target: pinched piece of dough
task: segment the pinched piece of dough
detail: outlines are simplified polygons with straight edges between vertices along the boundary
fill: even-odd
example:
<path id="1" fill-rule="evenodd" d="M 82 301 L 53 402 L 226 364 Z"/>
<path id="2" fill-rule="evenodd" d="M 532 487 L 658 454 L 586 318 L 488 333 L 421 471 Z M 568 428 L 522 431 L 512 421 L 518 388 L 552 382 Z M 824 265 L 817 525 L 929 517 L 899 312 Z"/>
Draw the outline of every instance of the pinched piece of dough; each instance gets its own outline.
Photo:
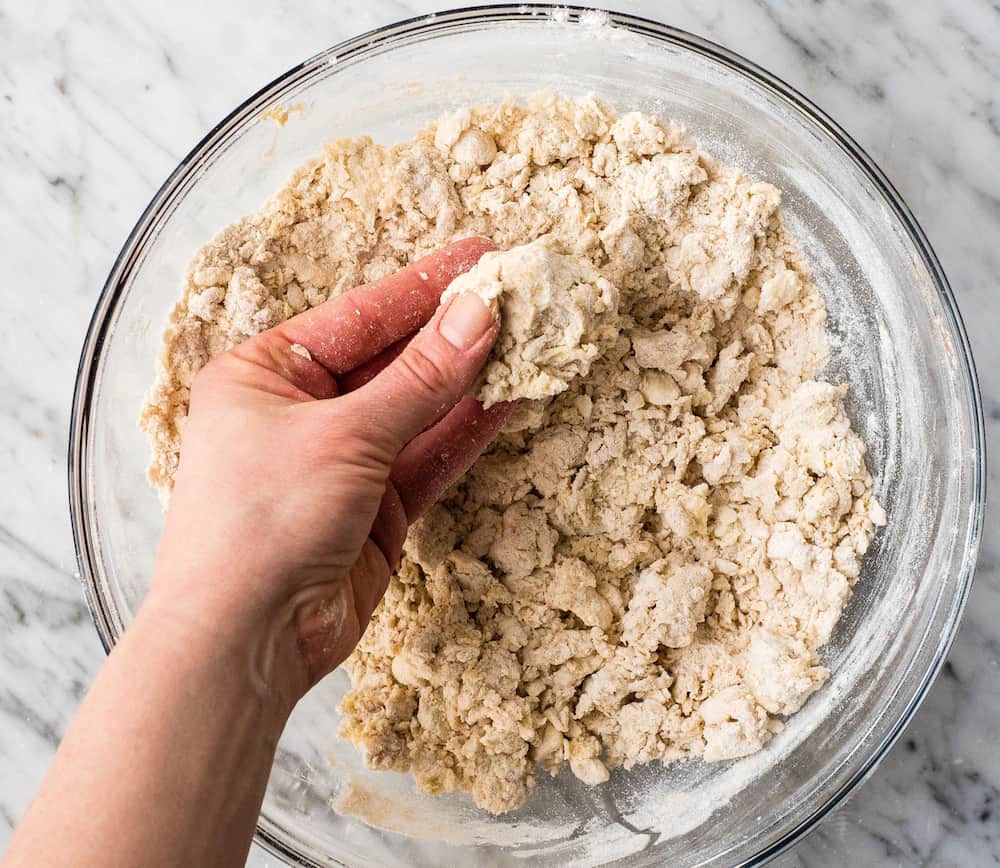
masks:
<path id="1" fill-rule="evenodd" d="M 442 296 L 442 302 L 463 292 L 475 292 L 488 303 L 498 302 L 500 314 L 500 329 L 496 344 L 477 385 L 477 394 L 486 406 L 519 398 L 544 399 L 565 391 L 572 380 L 588 374 L 592 364 L 618 336 L 618 290 L 598 272 L 586 258 L 565 253 L 551 237 L 543 237 L 529 244 L 485 254 L 473 268 L 456 278 Z"/>

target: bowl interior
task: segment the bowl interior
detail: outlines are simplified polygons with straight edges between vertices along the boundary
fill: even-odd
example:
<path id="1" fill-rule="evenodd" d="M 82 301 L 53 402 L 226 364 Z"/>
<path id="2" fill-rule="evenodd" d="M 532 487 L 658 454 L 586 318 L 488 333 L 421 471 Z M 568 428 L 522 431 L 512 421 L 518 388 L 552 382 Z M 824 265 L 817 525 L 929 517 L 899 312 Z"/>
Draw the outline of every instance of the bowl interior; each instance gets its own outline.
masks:
<path id="1" fill-rule="evenodd" d="M 442 112 L 462 105 L 551 90 L 574 94 L 594 92 L 622 111 L 639 110 L 683 122 L 705 151 L 783 189 L 785 219 L 810 258 L 829 310 L 833 357 L 825 377 L 851 386 L 849 409 L 867 444 L 878 497 L 888 508 L 890 525 L 877 535 L 851 602 L 824 656 L 833 677 L 762 754 L 726 764 L 653 765 L 613 774 L 608 785 L 590 790 L 567 774 L 542 778 L 528 805 L 512 815 L 491 819 L 460 795 L 439 799 L 418 795 L 408 776 L 368 772 L 352 746 L 337 740 L 337 704 L 349 682 L 342 671 L 325 680 L 299 706 L 280 744 L 260 827 L 272 846 L 309 864 L 435 865 L 476 856 L 477 864 L 681 864 L 736 863 L 766 853 L 806 826 L 870 767 L 917 701 L 953 633 L 975 556 L 981 463 L 974 381 L 955 315 L 929 260 L 873 175 L 803 107 L 697 39 L 616 16 L 612 22 L 558 23 L 509 11 L 501 13 L 451 13 L 417 25 L 399 26 L 308 62 L 247 103 L 203 143 L 168 183 L 130 241 L 109 284 L 77 410 L 82 434 L 73 469 L 81 492 L 78 525 L 85 574 L 94 584 L 99 627 L 112 642 L 132 618 L 145 594 L 162 519 L 159 502 L 144 478 L 150 450 L 135 423 L 159 347 L 159 336 L 193 252 L 223 226 L 257 207 L 328 140 L 366 134 L 385 144 L 405 139 Z M 283 127 L 260 116 L 263 109 L 301 104 Z M 345 796 L 369 821 L 335 812 L 330 803 Z"/>

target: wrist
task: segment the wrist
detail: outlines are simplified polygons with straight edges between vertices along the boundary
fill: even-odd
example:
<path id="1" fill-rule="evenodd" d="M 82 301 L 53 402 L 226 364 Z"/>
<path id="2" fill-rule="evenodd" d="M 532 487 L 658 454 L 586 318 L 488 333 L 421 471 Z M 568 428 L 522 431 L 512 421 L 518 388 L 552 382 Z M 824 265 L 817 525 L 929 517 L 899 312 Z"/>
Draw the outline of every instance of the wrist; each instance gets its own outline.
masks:
<path id="1" fill-rule="evenodd" d="M 184 667 L 195 681 L 213 676 L 224 677 L 233 692 L 232 701 L 259 706 L 263 722 L 279 734 L 297 702 L 305 692 L 308 685 L 291 625 L 279 613 L 245 600 L 238 605 L 227 606 L 211 594 L 176 594 L 172 583 L 155 581 L 130 631 L 142 632 L 162 647 L 172 665 Z"/>

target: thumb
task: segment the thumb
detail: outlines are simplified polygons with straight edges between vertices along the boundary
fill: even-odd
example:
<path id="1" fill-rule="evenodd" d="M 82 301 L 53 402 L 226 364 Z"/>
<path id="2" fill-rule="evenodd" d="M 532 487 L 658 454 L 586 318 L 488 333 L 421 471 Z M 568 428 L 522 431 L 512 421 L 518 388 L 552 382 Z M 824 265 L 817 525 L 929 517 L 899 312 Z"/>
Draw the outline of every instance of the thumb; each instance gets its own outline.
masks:
<path id="1" fill-rule="evenodd" d="M 489 305 L 473 292 L 466 292 L 447 300 L 395 360 L 364 386 L 338 399 L 343 409 L 358 413 L 370 426 L 370 433 L 395 454 L 415 437 L 445 415 L 464 395 L 480 371 L 496 339 L 498 324 L 495 305 Z"/>

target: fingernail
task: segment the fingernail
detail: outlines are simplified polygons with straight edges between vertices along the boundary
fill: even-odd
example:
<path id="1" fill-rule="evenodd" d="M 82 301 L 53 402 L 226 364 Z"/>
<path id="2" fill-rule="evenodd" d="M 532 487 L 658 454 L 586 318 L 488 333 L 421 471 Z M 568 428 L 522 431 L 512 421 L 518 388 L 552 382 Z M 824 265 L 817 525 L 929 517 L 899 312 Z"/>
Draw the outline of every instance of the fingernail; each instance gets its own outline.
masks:
<path id="1" fill-rule="evenodd" d="M 439 331 L 446 340 L 459 350 L 468 350 L 484 336 L 495 323 L 495 313 L 475 292 L 466 292 L 457 296 L 445 312 L 439 324 Z"/>

